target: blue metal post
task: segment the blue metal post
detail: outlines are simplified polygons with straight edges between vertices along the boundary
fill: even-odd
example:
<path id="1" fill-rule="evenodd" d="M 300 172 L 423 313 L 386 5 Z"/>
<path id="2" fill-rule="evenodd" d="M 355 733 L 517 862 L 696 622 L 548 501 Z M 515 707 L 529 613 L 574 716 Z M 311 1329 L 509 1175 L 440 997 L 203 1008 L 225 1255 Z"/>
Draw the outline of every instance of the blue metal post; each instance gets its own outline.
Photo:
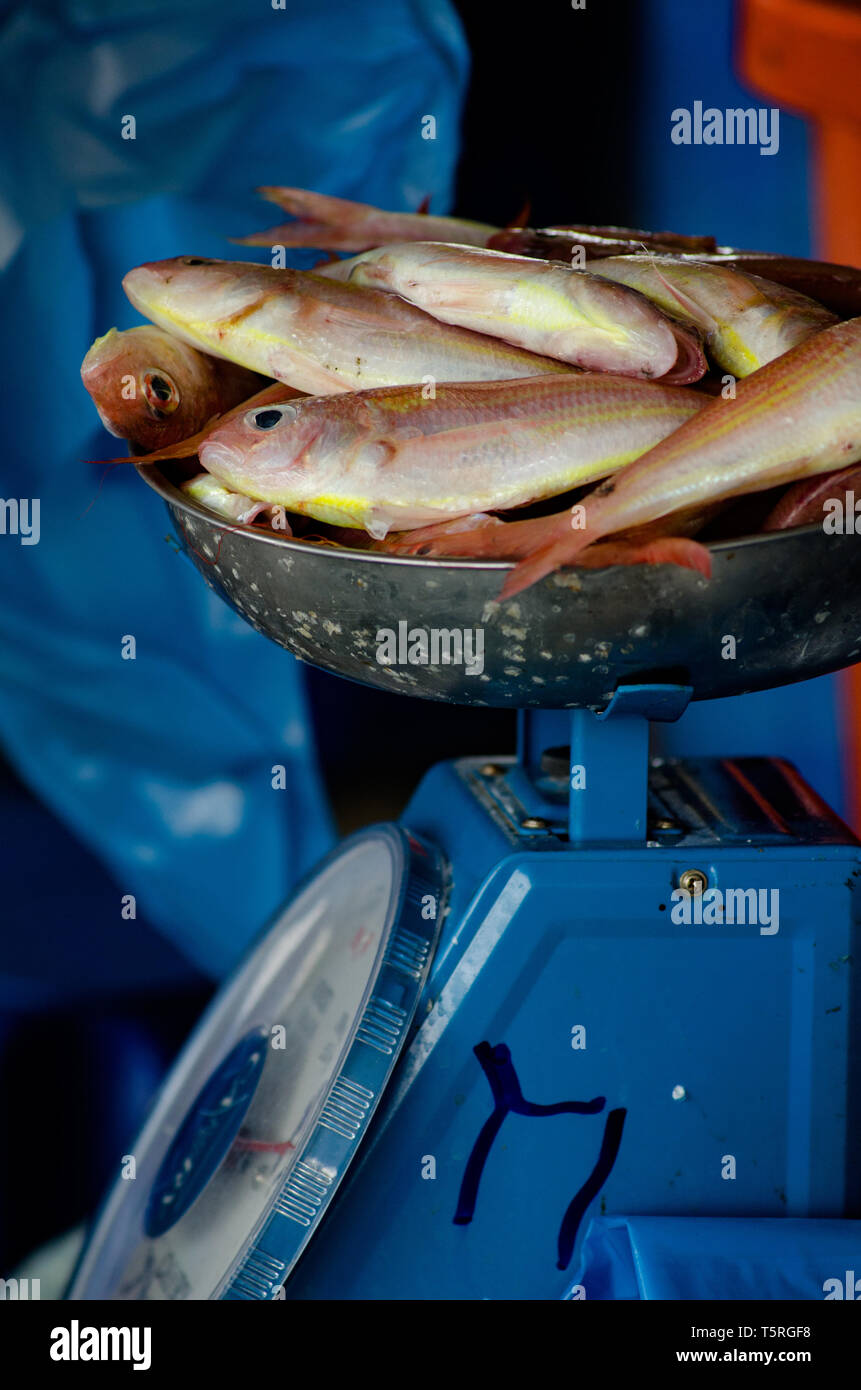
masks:
<path id="1" fill-rule="evenodd" d="M 583 708 L 570 711 L 569 837 L 572 843 L 581 845 L 632 844 L 646 840 L 649 733 L 650 720 L 671 721 L 680 717 L 690 700 L 692 688 L 678 685 L 633 685 L 619 687 L 606 709 L 598 713 Z"/>

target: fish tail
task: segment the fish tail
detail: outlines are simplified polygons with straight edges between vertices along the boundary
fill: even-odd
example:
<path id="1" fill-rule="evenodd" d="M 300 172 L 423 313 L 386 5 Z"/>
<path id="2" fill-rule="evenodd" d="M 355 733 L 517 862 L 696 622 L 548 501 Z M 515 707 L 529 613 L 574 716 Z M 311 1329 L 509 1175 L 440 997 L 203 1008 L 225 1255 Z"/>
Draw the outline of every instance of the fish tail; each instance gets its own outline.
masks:
<path id="1" fill-rule="evenodd" d="M 349 210 L 367 211 L 366 205 L 324 194 L 289 186 L 259 186 L 256 191 L 264 199 L 277 205 L 298 219 L 328 222 L 341 217 Z"/>
<path id="2" fill-rule="evenodd" d="M 505 601 L 533 585 L 570 561 L 570 541 L 566 540 L 555 540 L 537 550 L 530 556 L 521 560 L 507 577 L 498 596 L 498 601 Z"/>
<path id="3" fill-rule="evenodd" d="M 695 540 L 681 537 L 660 537 L 644 542 L 599 542 L 585 547 L 572 557 L 570 544 L 557 540 L 519 563 L 507 578 L 499 594 L 500 601 L 513 597 L 560 567 L 576 562 L 577 567 L 597 569 L 618 565 L 649 564 L 671 564 L 696 572 L 707 578 L 711 577 L 711 555 L 707 548 Z"/>
<path id="4" fill-rule="evenodd" d="M 308 225 L 295 222 L 291 222 L 278 225 L 255 233 L 240 237 L 230 237 L 226 239 L 232 244 L 251 246 L 264 246 L 268 247 L 277 246 L 300 245 L 304 246 L 306 242 L 304 234 Z M 297 229 L 302 238 L 296 242 Z"/>
<path id="5" fill-rule="evenodd" d="M 230 239 L 238 244 L 312 247 L 322 250 L 368 249 L 379 243 L 375 223 L 390 216 L 368 205 L 292 187 L 263 186 L 257 190 L 266 200 L 275 203 L 291 215 L 295 220 L 246 237 Z"/>

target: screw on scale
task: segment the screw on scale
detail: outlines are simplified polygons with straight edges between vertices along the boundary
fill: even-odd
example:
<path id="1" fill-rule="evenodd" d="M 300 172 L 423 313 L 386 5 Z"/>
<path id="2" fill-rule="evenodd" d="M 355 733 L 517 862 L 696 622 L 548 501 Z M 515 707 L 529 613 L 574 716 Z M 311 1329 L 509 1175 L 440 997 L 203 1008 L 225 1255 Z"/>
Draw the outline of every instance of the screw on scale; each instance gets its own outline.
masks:
<path id="1" fill-rule="evenodd" d="M 678 887 L 688 892 L 692 896 L 700 896 L 708 886 L 708 876 L 700 869 L 689 869 L 680 874 Z"/>

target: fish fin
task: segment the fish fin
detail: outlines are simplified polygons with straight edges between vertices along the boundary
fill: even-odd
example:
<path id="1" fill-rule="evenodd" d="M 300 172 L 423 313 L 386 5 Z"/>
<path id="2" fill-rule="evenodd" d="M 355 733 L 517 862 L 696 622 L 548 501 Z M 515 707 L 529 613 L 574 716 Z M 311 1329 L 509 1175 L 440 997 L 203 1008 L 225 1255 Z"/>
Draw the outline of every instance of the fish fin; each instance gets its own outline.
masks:
<path id="1" fill-rule="evenodd" d="M 570 510 L 544 517 L 516 521 L 504 521 L 498 517 L 479 514 L 430 527 L 400 538 L 401 553 L 419 553 L 425 556 L 500 559 L 526 559 L 543 545 L 570 533 Z"/>
<path id="2" fill-rule="evenodd" d="M 422 199 L 416 210 L 416 215 L 426 215 L 430 212 L 431 195 L 427 193 Z"/>
<path id="3" fill-rule="evenodd" d="M 86 462 L 101 465 L 128 463 L 136 465 L 148 464 L 166 460 L 190 457 L 198 452 L 198 447 L 214 424 L 220 417 L 215 415 L 201 431 L 185 440 L 171 444 L 145 454 L 121 456 L 109 459 L 86 460 Z"/>
<path id="4" fill-rule="evenodd" d="M 85 466 L 104 467 L 122 464 L 135 464 L 148 461 L 145 455 L 143 458 L 130 454 L 104 459 L 94 459 L 91 458 L 79 460 Z"/>
<path id="5" fill-rule="evenodd" d="M 374 210 L 368 205 L 330 195 L 322 194 L 292 186 L 271 186 L 258 186 L 256 191 L 264 200 L 274 203 L 297 219 L 330 223 L 347 215 L 363 214 Z"/>
<path id="6" fill-rule="evenodd" d="M 364 523 L 367 534 L 379 543 L 385 541 L 393 526 L 393 516 L 382 508 L 371 507 L 366 514 Z"/>
<path id="7" fill-rule="evenodd" d="M 691 538 L 668 536 L 640 542 L 605 541 L 590 546 L 578 557 L 577 566 L 583 568 L 604 568 L 613 565 L 658 564 L 673 564 L 696 572 L 707 578 L 711 578 L 711 554 L 705 546 Z"/>
<path id="8" fill-rule="evenodd" d="M 266 200 L 275 203 L 293 216 L 295 220 L 245 238 L 230 238 L 238 244 L 313 247 L 322 250 L 366 250 L 381 243 L 372 224 L 387 215 L 368 205 L 292 187 L 263 186 L 257 190 Z"/>
<path id="9" fill-rule="evenodd" d="M 566 563 L 568 545 L 565 540 L 553 540 L 550 544 L 543 546 L 528 557 L 521 560 L 507 577 L 498 596 L 498 601 L 502 602 L 530 587 Z"/>
<path id="10" fill-rule="evenodd" d="M 528 226 L 530 215 L 531 217 L 531 199 L 527 197 L 519 213 L 514 219 L 506 224 L 505 230 L 519 230 Z"/>
<path id="11" fill-rule="evenodd" d="M 144 455 L 137 457 L 134 461 L 139 464 L 150 463 L 177 458 L 185 458 L 197 454 L 200 445 L 206 438 L 216 423 L 220 421 L 222 417 L 216 414 L 209 420 L 199 432 L 183 441 L 168 445 Z"/>
<path id="12" fill-rule="evenodd" d="M 678 287 L 673 285 L 666 277 L 652 257 L 652 269 L 659 281 L 667 292 L 690 317 L 694 319 L 695 323 L 706 332 L 712 331 L 718 327 L 717 321 L 688 295 Z"/>
<path id="13" fill-rule="evenodd" d="M 431 555 L 447 553 L 453 555 L 476 553 L 463 548 L 471 544 L 480 546 L 487 533 L 506 526 L 502 519 L 483 513 L 474 513 L 469 515 L 421 527 L 408 532 L 399 533 L 386 546 L 393 553 L 404 555 Z M 450 545 L 450 550 L 446 551 L 446 544 Z"/>
<path id="14" fill-rule="evenodd" d="M 300 241 L 296 241 L 293 236 L 299 224 L 292 222 L 275 226 L 256 233 L 240 237 L 228 237 L 227 240 L 232 244 L 250 246 L 262 246 L 271 247 L 277 245 L 298 245 L 303 246 L 307 244 L 304 239 Z"/>
<path id="15" fill-rule="evenodd" d="M 416 311 L 397 296 L 387 291 L 363 288 L 356 302 L 326 302 L 320 305 L 320 321 L 331 326 L 333 337 L 343 331 L 350 334 L 357 334 L 359 341 L 379 330 L 388 335 L 388 343 L 394 343 L 395 331 L 416 331 L 417 327 L 425 327 L 420 321 L 397 323 L 393 316 L 398 306 L 406 311 L 405 315 Z M 375 311 L 371 296 L 377 294 L 385 301 L 384 307 Z M 332 283 L 332 279 L 320 277 L 327 285 Z M 338 284 L 350 284 L 349 280 L 337 280 Z"/>

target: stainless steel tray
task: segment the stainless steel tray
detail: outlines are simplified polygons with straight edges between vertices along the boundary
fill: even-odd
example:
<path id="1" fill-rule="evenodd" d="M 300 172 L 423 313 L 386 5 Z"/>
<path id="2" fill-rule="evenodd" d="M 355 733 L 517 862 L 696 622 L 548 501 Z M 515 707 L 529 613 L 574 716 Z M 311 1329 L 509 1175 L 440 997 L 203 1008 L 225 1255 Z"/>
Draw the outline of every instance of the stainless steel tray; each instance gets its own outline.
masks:
<path id="1" fill-rule="evenodd" d="M 184 496 L 151 464 L 137 470 L 168 505 L 179 540 L 208 584 L 256 629 L 303 660 L 350 679 L 390 691 L 452 703 L 504 707 L 602 707 L 619 684 L 659 677 L 693 685 L 695 700 L 759 690 L 830 672 L 861 659 L 861 537 L 826 535 L 819 525 L 712 544 L 713 575 L 710 580 L 676 567 L 643 565 L 599 571 L 561 570 L 503 605 L 495 603 L 508 563 L 392 557 L 374 553 L 328 548 L 228 523 Z M 483 670 L 470 676 L 464 664 L 382 665 L 377 660 L 379 630 L 398 632 L 400 623 L 426 632 L 483 629 Z"/>

